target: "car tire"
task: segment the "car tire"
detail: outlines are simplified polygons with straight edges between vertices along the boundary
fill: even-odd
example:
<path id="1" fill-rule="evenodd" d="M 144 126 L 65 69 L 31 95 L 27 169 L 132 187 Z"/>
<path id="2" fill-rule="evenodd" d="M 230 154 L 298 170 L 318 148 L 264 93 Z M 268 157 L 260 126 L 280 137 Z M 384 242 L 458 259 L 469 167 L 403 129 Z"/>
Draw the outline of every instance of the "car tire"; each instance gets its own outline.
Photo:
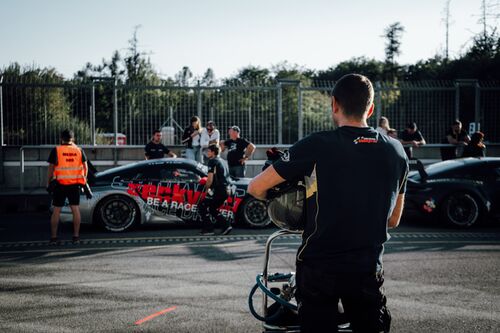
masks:
<path id="1" fill-rule="evenodd" d="M 243 225 L 253 228 L 264 228 L 268 226 L 271 222 L 271 221 L 267 212 L 267 206 L 265 201 L 258 200 L 252 197 L 247 197 L 241 204 L 238 210 L 238 222 Z"/>
<path id="2" fill-rule="evenodd" d="M 111 195 L 101 200 L 97 206 L 94 215 L 99 225 L 107 231 L 116 232 L 121 232 L 132 228 L 138 221 L 140 217 L 139 208 L 132 198 L 122 195 Z"/>
<path id="3" fill-rule="evenodd" d="M 476 197 L 469 193 L 463 192 L 458 192 L 448 195 L 443 201 L 441 209 L 441 217 L 445 223 L 449 226 L 461 228 L 468 228 L 476 224 L 481 220 L 482 208 L 480 201 Z"/>

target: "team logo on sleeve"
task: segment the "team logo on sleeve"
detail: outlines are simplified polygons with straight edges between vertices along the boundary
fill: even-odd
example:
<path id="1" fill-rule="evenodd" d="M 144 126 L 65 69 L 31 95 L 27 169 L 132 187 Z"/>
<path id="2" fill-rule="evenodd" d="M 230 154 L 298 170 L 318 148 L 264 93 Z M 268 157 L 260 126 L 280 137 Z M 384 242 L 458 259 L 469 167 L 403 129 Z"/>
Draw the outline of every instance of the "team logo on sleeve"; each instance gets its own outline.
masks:
<path id="1" fill-rule="evenodd" d="M 286 150 L 281 157 L 281 160 L 284 162 L 289 162 L 290 160 L 290 154 L 288 150 Z"/>
<path id="2" fill-rule="evenodd" d="M 356 144 L 371 144 L 379 142 L 377 138 L 367 138 L 362 136 L 357 138 L 353 141 L 355 145 Z"/>

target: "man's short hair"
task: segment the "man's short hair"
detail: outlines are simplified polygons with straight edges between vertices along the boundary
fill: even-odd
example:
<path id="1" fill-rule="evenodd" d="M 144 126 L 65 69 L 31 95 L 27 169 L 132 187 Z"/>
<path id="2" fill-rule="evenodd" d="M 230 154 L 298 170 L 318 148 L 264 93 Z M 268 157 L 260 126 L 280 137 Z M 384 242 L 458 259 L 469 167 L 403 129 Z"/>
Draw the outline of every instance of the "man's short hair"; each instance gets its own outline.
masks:
<path id="1" fill-rule="evenodd" d="M 460 125 L 461 126 L 462 125 L 461 121 L 457 119 L 457 121 L 456 119 L 453 123 L 453 125 Z"/>
<path id="2" fill-rule="evenodd" d="M 341 106 L 344 113 L 348 118 L 352 118 L 361 119 L 372 103 L 373 103 L 374 95 L 373 85 L 367 77 L 357 74 L 347 74 L 337 81 L 333 89 L 332 94 L 338 104 Z"/>
<path id="3" fill-rule="evenodd" d="M 212 151 L 215 155 L 219 155 L 220 149 L 220 147 L 218 145 L 214 144 L 208 146 L 208 150 Z"/>
<path id="4" fill-rule="evenodd" d="M 60 137 L 64 142 L 68 142 L 74 139 L 74 132 L 72 130 L 66 129 L 62 131 Z"/>
<path id="5" fill-rule="evenodd" d="M 161 133 L 161 131 L 157 129 L 153 131 L 153 136 L 157 134 L 158 133 L 162 134 Z"/>
<path id="6" fill-rule="evenodd" d="M 408 124 L 407 122 L 406 128 L 412 130 L 416 130 L 417 128 L 417 124 L 414 122 L 409 122 Z"/>

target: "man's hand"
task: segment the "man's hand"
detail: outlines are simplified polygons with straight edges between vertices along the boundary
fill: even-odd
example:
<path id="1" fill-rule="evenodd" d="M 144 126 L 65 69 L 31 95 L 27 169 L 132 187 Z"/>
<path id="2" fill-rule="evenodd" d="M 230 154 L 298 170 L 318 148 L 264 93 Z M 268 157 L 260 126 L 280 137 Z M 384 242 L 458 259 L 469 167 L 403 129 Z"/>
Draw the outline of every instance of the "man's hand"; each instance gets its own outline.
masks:
<path id="1" fill-rule="evenodd" d="M 262 200 L 266 200 L 267 191 L 273 187 L 285 181 L 276 171 L 272 165 L 265 170 L 254 178 L 253 178 L 248 187 L 248 193 L 257 199 Z"/>
<path id="2" fill-rule="evenodd" d="M 246 161 L 247 159 L 248 161 L 248 157 L 244 156 L 243 158 L 239 160 L 239 163 L 242 165 L 244 165 Z"/>

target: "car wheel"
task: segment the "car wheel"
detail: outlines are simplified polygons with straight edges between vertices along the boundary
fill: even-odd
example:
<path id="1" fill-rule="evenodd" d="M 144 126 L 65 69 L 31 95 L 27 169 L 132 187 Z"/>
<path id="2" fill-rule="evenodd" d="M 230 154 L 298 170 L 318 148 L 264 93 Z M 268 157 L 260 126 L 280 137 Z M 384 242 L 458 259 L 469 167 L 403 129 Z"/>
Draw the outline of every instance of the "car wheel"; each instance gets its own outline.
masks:
<path id="1" fill-rule="evenodd" d="M 466 193 L 453 193 L 444 200 L 442 207 L 442 216 L 448 225 L 463 228 L 471 227 L 480 220 L 481 212 L 480 204 L 476 198 L 470 194 Z"/>
<path id="2" fill-rule="evenodd" d="M 264 201 L 258 200 L 252 197 L 249 197 L 244 200 L 239 208 L 238 212 L 239 216 L 239 221 L 248 226 L 258 228 L 263 228 L 269 225 L 271 221 L 267 212 L 267 206 Z"/>
<path id="3" fill-rule="evenodd" d="M 131 228 L 138 220 L 139 216 L 139 209 L 136 204 L 132 199 L 122 195 L 113 195 L 105 198 L 99 203 L 95 213 L 97 220 L 102 227 L 108 231 L 117 232 L 124 231 Z"/>

